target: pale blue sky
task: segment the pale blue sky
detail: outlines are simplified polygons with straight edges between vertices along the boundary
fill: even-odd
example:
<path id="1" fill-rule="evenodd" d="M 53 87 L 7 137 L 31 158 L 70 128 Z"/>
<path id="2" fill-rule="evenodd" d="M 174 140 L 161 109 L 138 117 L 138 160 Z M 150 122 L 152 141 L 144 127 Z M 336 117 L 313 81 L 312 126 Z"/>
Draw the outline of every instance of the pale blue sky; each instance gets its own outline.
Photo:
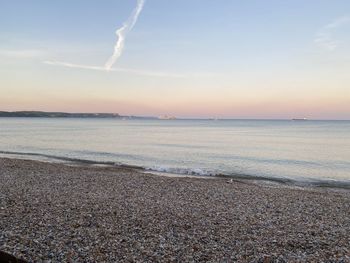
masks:
<path id="1" fill-rule="evenodd" d="M 147 0 L 135 27 L 127 36 L 123 54 L 113 67 L 132 69 L 137 73 L 106 72 L 49 65 L 42 63 L 47 60 L 92 66 L 102 66 L 111 55 L 116 41 L 115 31 L 129 16 L 136 4 L 136 0 L 77 0 L 73 1 L 15 0 L 0 0 L 0 74 L 4 76 L 0 82 L 1 103 L 5 109 L 33 109 L 79 111 L 112 111 L 137 114 L 170 114 L 187 117 L 202 116 L 287 118 L 298 115 L 306 115 L 316 118 L 350 118 L 350 95 L 349 91 L 350 41 L 350 1 L 345 0 L 323 1 L 279 1 L 179 0 Z M 47 101 L 56 100 L 49 105 L 31 95 L 38 94 Z M 136 72 L 153 73 L 145 76 Z M 275 103 L 275 107 L 265 108 Z"/>

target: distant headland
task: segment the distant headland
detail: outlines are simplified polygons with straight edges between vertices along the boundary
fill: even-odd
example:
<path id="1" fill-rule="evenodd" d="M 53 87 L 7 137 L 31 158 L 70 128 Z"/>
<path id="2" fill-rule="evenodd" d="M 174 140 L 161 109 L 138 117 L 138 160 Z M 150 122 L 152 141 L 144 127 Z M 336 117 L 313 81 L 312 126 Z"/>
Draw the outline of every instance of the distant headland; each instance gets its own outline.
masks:
<path id="1" fill-rule="evenodd" d="M 0 111 L 0 117 L 20 117 L 41 118 L 109 118 L 130 119 L 156 119 L 155 117 L 151 117 L 129 116 L 124 116 L 120 115 L 117 113 L 76 113 L 58 112 L 54 112 L 32 111 L 15 111 L 11 112 L 5 111 Z"/>

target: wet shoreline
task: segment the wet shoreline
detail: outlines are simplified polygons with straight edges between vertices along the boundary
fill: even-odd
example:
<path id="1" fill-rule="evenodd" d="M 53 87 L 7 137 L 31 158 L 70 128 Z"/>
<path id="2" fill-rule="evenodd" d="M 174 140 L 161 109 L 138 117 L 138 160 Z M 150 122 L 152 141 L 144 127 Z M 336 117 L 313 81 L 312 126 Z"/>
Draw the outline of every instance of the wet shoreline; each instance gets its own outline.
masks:
<path id="1" fill-rule="evenodd" d="M 350 190 L 350 181 L 332 180 L 327 179 L 323 180 L 308 179 L 300 180 L 290 178 L 274 177 L 260 176 L 245 174 L 222 174 L 204 175 L 193 173 L 177 173 L 154 170 L 140 166 L 107 161 L 99 161 L 66 157 L 36 153 L 18 152 L 0 151 L 0 158 L 4 158 L 25 159 L 37 161 L 59 163 L 82 166 L 81 165 L 101 167 L 107 167 L 137 170 L 141 172 L 149 173 L 157 175 L 173 177 L 182 177 L 205 178 L 226 178 L 236 180 L 243 180 L 266 183 L 275 183 L 287 186 L 319 188 L 329 188 Z"/>

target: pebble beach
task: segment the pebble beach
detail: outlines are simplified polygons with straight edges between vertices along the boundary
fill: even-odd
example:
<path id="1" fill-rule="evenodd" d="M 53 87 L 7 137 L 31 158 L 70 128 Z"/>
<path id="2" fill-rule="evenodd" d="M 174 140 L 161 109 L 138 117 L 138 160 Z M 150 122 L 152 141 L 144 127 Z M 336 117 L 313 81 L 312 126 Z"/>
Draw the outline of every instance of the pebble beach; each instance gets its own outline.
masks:
<path id="1" fill-rule="evenodd" d="M 146 174 L 139 170 L 114 167 L 99 167 L 84 165 L 72 165 L 15 159 L 0 158 L 0 250 L 30 262 L 264 262 L 350 262 L 350 191 L 331 188 L 305 188 L 243 180 L 231 180 L 227 178 L 180 178 Z"/>

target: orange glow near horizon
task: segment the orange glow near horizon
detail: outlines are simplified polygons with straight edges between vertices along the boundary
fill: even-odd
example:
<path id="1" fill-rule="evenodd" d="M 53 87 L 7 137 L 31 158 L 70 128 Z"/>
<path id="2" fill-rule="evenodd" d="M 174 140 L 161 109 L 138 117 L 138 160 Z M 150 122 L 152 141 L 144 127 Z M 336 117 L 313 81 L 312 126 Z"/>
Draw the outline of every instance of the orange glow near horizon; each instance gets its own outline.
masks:
<path id="1" fill-rule="evenodd" d="M 350 114 L 350 108 L 347 100 L 318 100 L 313 101 L 289 100 L 264 100 L 252 102 L 252 101 L 227 100 L 217 101 L 186 101 L 182 102 L 170 101 L 163 101 L 161 104 L 156 101 L 146 101 L 141 103 L 137 101 L 97 100 L 75 100 L 71 99 L 59 100 L 46 99 L 43 103 L 42 99 L 26 99 L 15 103 L 1 99 L 0 98 L 1 110 L 12 111 L 28 110 L 49 111 L 72 112 L 101 112 L 118 113 L 122 115 L 157 116 L 166 114 L 181 117 L 189 117 L 208 118 L 212 117 L 227 118 L 266 118 L 287 119 L 295 117 L 304 117 L 318 119 L 346 119 Z"/>
<path id="2" fill-rule="evenodd" d="M 287 119 L 298 117 L 304 117 L 316 119 L 350 119 L 350 78 L 346 70 L 326 71 L 322 75 L 315 72 L 292 72 L 276 71 L 273 75 L 269 70 L 264 73 L 254 71 L 231 75 L 226 73 L 221 76 L 205 76 L 181 78 L 161 78 L 140 76 L 136 77 L 127 75 L 101 72 L 71 71 L 49 68 L 43 73 L 41 68 L 31 68 L 17 71 L 9 69 L 7 74 L 1 79 L 0 100 L 0 110 L 16 111 L 23 110 L 57 111 L 66 112 L 105 112 L 118 113 L 124 115 L 159 116 L 164 114 L 188 118 L 263 118 Z"/>

